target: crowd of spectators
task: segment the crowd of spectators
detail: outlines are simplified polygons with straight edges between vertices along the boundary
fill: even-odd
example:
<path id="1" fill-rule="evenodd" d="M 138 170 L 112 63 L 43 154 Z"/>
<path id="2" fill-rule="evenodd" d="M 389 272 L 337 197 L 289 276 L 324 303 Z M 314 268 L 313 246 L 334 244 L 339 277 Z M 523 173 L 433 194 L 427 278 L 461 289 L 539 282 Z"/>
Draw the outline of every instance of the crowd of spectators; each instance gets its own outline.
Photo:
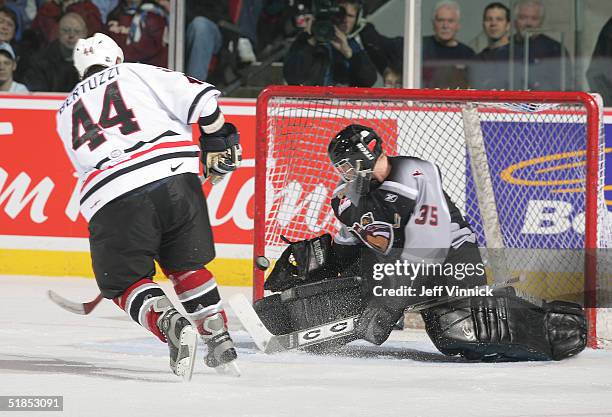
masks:
<path id="1" fill-rule="evenodd" d="M 332 3 L 338 7 L 324 18 L 317 14 L 312 1 L 264 0 L 186 0 L 184 72 L 196 78 L 218 83 L 213 74 L 253 63 L 273 39 L 280 37 L 288 47 L 283 59 L 283 77 L 287 84 L 308 85 L 372 87 L 381 79 L 385 87 L 397 88 L 402 87 L 403 37 L 384 37 L 367 18 L 367 2 L 363 0 L 338 0 Z M 165 67 L 168 63 L 168 48 L 170 0 L 0 0 L 0 91 L 70 91 L 79 80 L 72 64 L 72 52 L 77 40 L 97 32 L 107 33 L 122 47 L 127 62 L 139 62 Z M 461 26 L 461 9 L 455 0 L 442 0 L 434 6 L 432 22 L 433 35 L 422 37 L 422 86 L 428 88 L 446 88 L 572 90 L 577 86 L 570 56 L 566 47 L 543 29 L 545 12 L 542 0 L 518 0 L 512 10 L 502 2 L 489 3 L 483 11 L 482 26 L 488 44 L 477 52 L 457 39 Z M 586 75 L 591 89 L 601 93 L 609 105 L 612 96 L 612 18 L 601 31 Z"/>
<path id="2" fill-rule="evenodd" d="M 72 53 L 78 39 L 88 37 L 97 32 L 105 33 L 114 39 L 123 50 L 126 62 L 139 62 L 164 67 L 168 66 L 168 51 L 170 0 L 0 0 L 0 91 L 20 92 L 31 91 L 70 92 L 78 81 L 78 75 L 72 64 Z M 185 70 L 188 74 L 203 80 L 207 79 L 209 70 L 214 64 L 214 57 L 221 52 L 222 48 L 235 50 L 241 63 L 250 64 L 256 60 L 254 48 L 257 44 L 257 22 L 265 0 L 186 0 Z"/>
<path id="3" fill-rule="evenodd" d="M 97 32 L 103 32 L 109 34 L 122 46 L 128 59 L 134 62 L 143 62 L 160 65 L 167 65 L 167 40 L 168 10 L 162 5 L 169 0 L 150 1 L 142 0 L 0 0 L 0 44 L 4 45 L 3 50 L 11 49 L 15 57 L 12 74 L 14 78 L 30 91 L 69 92 L 79 80 L 78 74 L 72 63 L 73 50 L 78 40 L 92 35 Z"/>
<path id="4" fill-rule="evenodd" d="M 535 90 L 574 90 L 577 84 L 570 56 L 566 47 L 549 35 L 563 39 L 560 33 L 551 33 L 543 28 L 545 10 L 541 0 L 518 0 L 512 10 L 502 2 L 491 2 L 483 11 L 482 25 L 487 41 L 486 47 L 476 53 L 471 47 L 459 41 L 457 36 L 461 27 L 461 11 L 457 1 L 443 0 L 436 4 L 433 11 L 432 26 L 433 35 L 422 37 L 422 87 L 429 88 L 522 89 Z M 312 28 L 316 21 L 312 14 L 306 14 L 303 30 L 296 38 L 284 60 L 284 76 L 287 83 L 299 85 L 331 85 L 369 87 L 377 82 L 377 74 L 381 75 L 385 87 L 401 87 L 403 55 L 403 38 L 390 38 L 379 34 L 373 25 L 364 21 L 365 8 L 361 0 L 339 0 L 339 5 L 346 11 L 342 19 L 334 24 L 335 31 L 329 39 L 321 38 Z M 608 22 L 600 35 L 587 77 L 591 88 L 609 96 L 612 89 L 611 63 L 612 57 L 612 23 Z"/>
<path id="5" fill-rule="evenodd" d="M 483 14 L 483 31 L 487 39 L 487 46 L 476 54 L 467 46 L 457 41 L 456 36 L 460 26 L 460 10 L 457 2 L 449 0 L 438 3 L 434 11 L 433 26 L 434 35 L 423 40 L 423 84 L 428 87 L 450 88 L 505 89 L 552 90 L 574 90 L 575 82 L 570 56 L 565 46 L 545 33 L 543 27 L 545 12 L 543 3 L 539 0 L 519 0 L 512 11 L 504 4 L 496 1 L 485 7 Z M 514 26 L 514 34 L 510 36 L 512 23 Z"/>

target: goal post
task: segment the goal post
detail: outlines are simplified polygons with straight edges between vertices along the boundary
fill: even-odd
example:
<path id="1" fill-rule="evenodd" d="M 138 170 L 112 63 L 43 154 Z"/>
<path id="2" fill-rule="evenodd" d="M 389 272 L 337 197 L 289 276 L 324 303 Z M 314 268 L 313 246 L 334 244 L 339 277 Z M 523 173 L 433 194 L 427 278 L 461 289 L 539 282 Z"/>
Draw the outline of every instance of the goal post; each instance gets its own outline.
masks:
<path id="1" fill-rule="evenodd" d="M 512 274 L 525 273 L 533 278 L 521 288 L 541 298 L 578 298 L 586 305 L 589 325 L 589 346 L 595 346 L 602 338 L 595 323 L 609 323 L 596 314 L 611 286 L 605 285 L 611 272 L 596 250 L 608 246 L 607 206 L 603 195 L 604 188 L 605 146 L 603 136 L 602 106 L 598 97 L 582 92 L 548 92 L 403 89 L 273 86 L 264 90 L 257 99 L 254 219 L 254 258 L 263 255 L 275 260 L 286 246 L 280 235 L 292 240 L 306 239 L 328 232 L 333 233 L 339 226 L 330 207 L 331 194 L 339 179 L 327 160 L 326 149 L 331 138 L 348 123 L 357 123 L 372 126 L 383 139 L 386 152 L 391 155 L 409 155 L 429 160 L 440 166 L 444 189 L 457 204 L 475 230 L 480 247 L 503 250 L 503 262 Z M 253 298 L 263 297 L 264 273 L 253 262 Z"/>

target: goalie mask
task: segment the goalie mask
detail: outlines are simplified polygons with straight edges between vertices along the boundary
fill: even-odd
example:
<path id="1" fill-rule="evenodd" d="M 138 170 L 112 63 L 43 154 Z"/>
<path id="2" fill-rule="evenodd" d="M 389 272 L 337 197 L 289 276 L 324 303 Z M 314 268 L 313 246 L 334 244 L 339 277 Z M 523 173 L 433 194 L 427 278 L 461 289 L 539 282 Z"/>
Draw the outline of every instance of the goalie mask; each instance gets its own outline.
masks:
<path id="1" fill-rule="evenodd" d="M 355 180 L 357 176 L 357 171 L 372 171 L 376 161 L 382 153 L 382 140 L 373 129 L 365 126 L 355 124 L 351 124 L 346 127 L 335 136 L 331 141 L 328 147 L 328 154 L 332 164 L 335 169 L 341 176 L 345 182 L 351 182 Z"/>

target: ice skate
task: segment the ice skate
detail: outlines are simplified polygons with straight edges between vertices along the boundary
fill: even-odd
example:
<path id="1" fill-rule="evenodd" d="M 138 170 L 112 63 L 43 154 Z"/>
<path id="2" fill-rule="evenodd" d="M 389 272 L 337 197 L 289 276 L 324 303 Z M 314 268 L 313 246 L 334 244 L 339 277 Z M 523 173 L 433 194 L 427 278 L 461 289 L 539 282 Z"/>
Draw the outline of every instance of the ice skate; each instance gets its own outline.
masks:
<path id="1" fill-rule="evenodd" d="M 185 318 L 175 309 L 167 298 L 163 297 L 153 305 L 156 311 L 162 311 L 162 315 L 158 319 L 157 325 L 166 338 L 168 344 L 170 356 L 170 367 L 175 374 L 181 377 L 186 381 L 191 380 L 194 367 L 198 340 L 198 334 L 192 326 L 190 322 Z"/>
<path id="2" fill-rule="evenodd" d="M 205 359 L 206 365 L 214 369 L 219 373 L 225 375 L 240 376 L 240 371 L 236 363 L 237 355 L 233 342 L 228 332 L 223 318 L 220 312 L 206 318 L 203 324 L 204 330 L 210 334 L 202 336 L 208 347 L 208 353 Z"/>

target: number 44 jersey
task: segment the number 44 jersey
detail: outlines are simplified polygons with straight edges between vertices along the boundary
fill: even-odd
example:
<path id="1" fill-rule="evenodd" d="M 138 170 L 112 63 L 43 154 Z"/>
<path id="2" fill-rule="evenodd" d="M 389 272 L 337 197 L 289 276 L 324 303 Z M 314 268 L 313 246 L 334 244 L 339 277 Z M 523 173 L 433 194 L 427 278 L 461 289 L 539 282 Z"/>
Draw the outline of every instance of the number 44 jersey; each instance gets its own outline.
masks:
<path id="1" fill-rule="evenodd" d="M 174 175 L 199 172 L 199 147 L 193 142 L 191 124 L 199 121 L 210 130 L 225 123 L 217 102 L 220 92 L 213 86 L 180 73 L 157 67 L 133 63 L 124 63 L 100 71 L 80 82 L 68 96 L 56 114 L 57 130 L 71 161 L 78 172 L 81 212 L 87 221 L 104 205 L 125 193 L 152 182 Z"/>

